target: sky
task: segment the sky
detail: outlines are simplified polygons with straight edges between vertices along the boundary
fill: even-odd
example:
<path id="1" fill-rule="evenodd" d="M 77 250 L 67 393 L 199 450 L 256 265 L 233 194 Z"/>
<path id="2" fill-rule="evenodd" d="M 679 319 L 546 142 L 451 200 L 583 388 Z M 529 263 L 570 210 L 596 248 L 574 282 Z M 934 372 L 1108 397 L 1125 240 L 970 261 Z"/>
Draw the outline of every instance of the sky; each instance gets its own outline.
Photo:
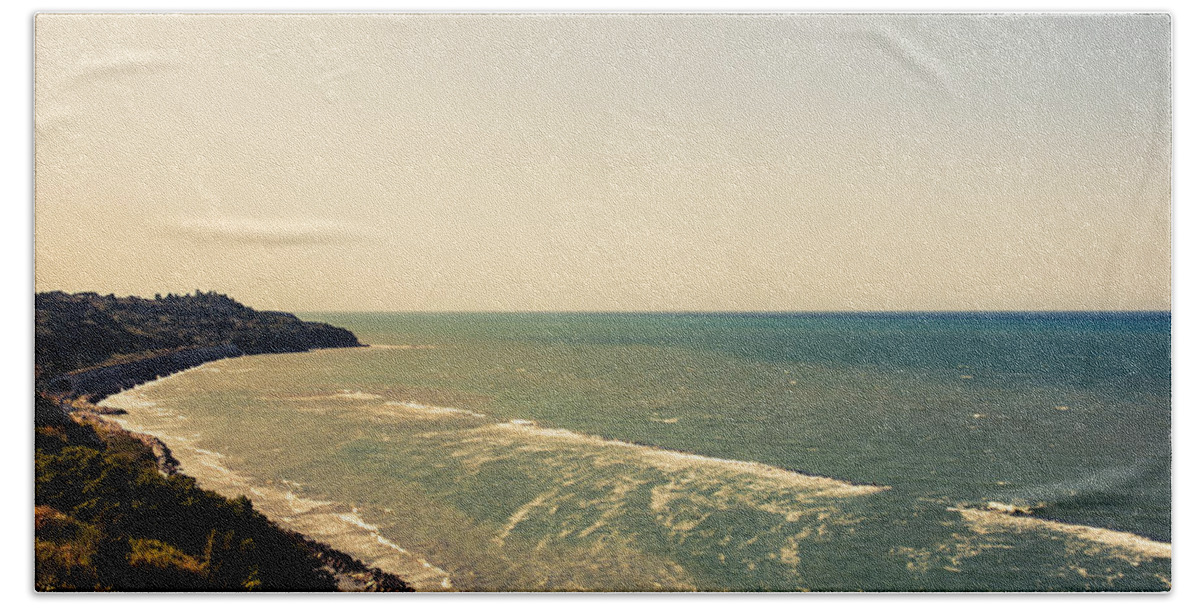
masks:
<path id="1" fill-rule="evenodd" d="M 35 36 L 35 288 L 140 295 L 215 289 L 257 308 L 292 310 L 1000 310 L 1169 309 L 1171 304 L 1171 21 L 1166 15 L 288 15 L 92 15 L 37 16 Z"/>

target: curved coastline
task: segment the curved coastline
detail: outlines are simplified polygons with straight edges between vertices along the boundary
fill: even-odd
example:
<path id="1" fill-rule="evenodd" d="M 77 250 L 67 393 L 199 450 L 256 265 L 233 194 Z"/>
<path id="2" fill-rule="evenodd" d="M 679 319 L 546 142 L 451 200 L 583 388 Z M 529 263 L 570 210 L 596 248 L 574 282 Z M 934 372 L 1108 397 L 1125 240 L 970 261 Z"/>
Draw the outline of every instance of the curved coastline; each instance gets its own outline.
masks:
<path id="1" fill-rule="evenodd" d="M 119 416 L 126 414 L 127 410 L 105 402 L 115 398 L 118 403 L 138 389 L 172 376 L 196 370 L 205 365 L 223 359 L 245 356 L 235 345 L 228 348 L 210 348 L 188 349 L 126 363 L 98 367 L 66 374 L 56 380 L 67 379 L 66 383 L 59 381 L 54 399 L 63 413 L 79 420 L 102 426 L 109 432 L 122 433 L 144 445 L 154 454 L 163 475 L 192 477 L 200 487 L 213 490 L 231 499 L 248 492 L 231 494 L 213 486 L 201 475 L 197 475 L 195 465 L 189 466 L 176 457 L 176 453 L 158 436 L 134 428 Z M 338 591 L 414 591 L 413 586 L 398 574 L 363 562 L 359 558 L 281 522 L 277 514 L 268 512 L 259 505 L 254 505 L 254 509 L 266 516 L 271 523 L 302 544 L 311 555 L 319 560 L 336 581 Z M 250 488 L 255 499 L 262 498 Z"/>
<path id="2" fill-rule="evenodd" d="M 305 539 L 329 551 L 332 545 L 350 553 L 337 552 L 364 567 L 363 562 L 382 572 L 398 575 L 419 591 L 446 591 L 454 589 L 447 574 L 383 536 L 367 515 L 350 506 L 297 495 L 302 489 L 286 480 L 263 485 L 246 478 L 222 462 L 222 455 L 193 445 L 187 437 L 172 437 L 170 433 L 159 433 L 177 450 L 184 473 L 196 479 L 203 487 L 231 498 L 242 494 L 253 499 L 257 510 L 285 529 L 302 531 Z M 729 460 L 676 451 L 650 445 L 538 426 L 534 421 L 512 420 L 489 425 L 485 429 L 532 436 L 545 440 L 651 452 L 653 462 L 668 468 L 702 465 L 784 479 L 790 484 L 815 485 L 835 494 L 870 494 L 891 488 L 832 479 L 758 463 Z M 1102 545 L 1115 551 L 1115 556 L 1136 566 L 1141 561 L 1171 558 L 1170 544 L 1156 542 L 1121 533 L 1029 517 L 1012 518 L 974 509 L 954 509 L 971 528 L 987 533 L 998 530 L 1035 528 Z M 157 408 L 156 404 L 139 391 L 167 377 L 163 376 L 105 398 L 97 407 L 137 412 L 138 408 Z M 86 414 L 122 426 L 123 430 L 162 444 L 151 428 L 129 423 L 128 419 L 95 416 L 99 412 Z M 175 372 L 170 375 L 201 371 L 216 360 Z M 342 398 L 361 401 L 366 393 L 345 390 Z M 438 408 L 455 414 L 469 411 Z M 389 403 L 412 408 L 413 404 Z M 383 400 L 378 394 L 369 397 Z"/>

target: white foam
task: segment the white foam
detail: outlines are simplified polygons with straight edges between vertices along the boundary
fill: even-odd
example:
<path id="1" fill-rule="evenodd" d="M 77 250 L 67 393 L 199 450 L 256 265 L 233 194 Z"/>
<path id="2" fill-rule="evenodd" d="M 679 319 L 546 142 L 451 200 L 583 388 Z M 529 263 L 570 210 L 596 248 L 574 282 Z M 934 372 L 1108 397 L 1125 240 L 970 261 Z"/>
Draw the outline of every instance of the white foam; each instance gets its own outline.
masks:
<path id="1" fill-rule="evenodd" d="M 434 406 L 408 401 L 386 401 L 384 405 L 398 406 L 410 409 L 423 414 L 436 415 L 462 415 L 480 418 L 484 418 L 484 415 L 473 411 L 459 408 Z"/>
<path id="2" fill-rule="evenodd" d="M 1040 530 L 1070 535 L 1076 538 L 1106 546 L 1119 551 L 1119 556 L 1135 564 L 1141 559 L 1172 559 L 1172 544 L 1153 540 L 1131 533 L 1077 524 L 1071 524 L 1024 515 L 1017 515 L 998 510 L 971 508 L 949 508 L 950 511 L 958 512 L 977 533 L 988 533 L 1000 528 L 1018 530 Z"/>
<path id="3" fill-rule="evenodd" d="M 541 428 L 532 421 L 519 419 L 486 427 L 505 432 L 512 432 L 535 436 L 540 438 L 577 444 L 623 449 L 637 452 L 640 461 L 666 472 L 673 472 L 692 467 L 717 469 L 727 474 L 740 474 L 771 480 L 810 491 L 815 491 L 813 495 L 845 496 L 871 494 L 891 488 L 885 486 L 861 485 L 831 478 L 806 474 L 756 462 L 727 459 L 676 451 L 577 433 L 565 429 Z"/>
<path id="4" fill-rule="evenodd" d="M 302 484 L 283 479 L 283 488 L 266 485 L 257 485 L 249 478 L 225 466 L 223 454 L 196 446 L 195 442 L 201 438 L 201 433 L 192 433 L 187 438 L 163 434 L 163 429 L 151 428 L 135 423 L 130 417 L 109 418 L 130 431 L 152 434 L 166 441 L 181 463 L 180 470 L 196 478 L 198 486 L 229 496 L 246 494 L 254 496 L 256 508 L 265 515 L 280 522 L 306 522 L 299 530 L 318 540 L 336 547 L 345 542 L 349 553 L 360 553 L 359 560 L 375 555 L 374 566 L 398 575 L 416 589 L 426 591 L 453 590 L 453 585 L 447 572 L 412 553 L 379 533 L 379 528 L 364 520 L 356 510 L 333 502 L 304 498 L 294 493 L 302 488 Z M 164 377 L 111 396 L 101 402 L 112 407 L 119 407 L 128 411 L 139 410 L 143 417 L 150 416 L 152 425 L 186 418 L 177 412 L 146 398 L 142 390 L 165 379 Z M 345 389 L 336 394 L 294 398 L 301 400 L 334 398 L 361 401 L 383 399 L 380 395 Z M 211 362 L 172 375 L 202 371 L 223 371 L 209 367 L 218 362 Z M 365 550 L 369 545 L 383 548 L 384 552 Z M 456 410 L 462 413 L 483 416 L 466 410 Z M 326 530 L 322 522 L 334 525 Z M 450 411 L 455 408 L 432 408 Z"/>
<path id="5" fill-rule="evenodd" d="M 148 399 L 139 391 L 132 390 L 110 396 L 100 401 L 97 405 L 122 409 L 129 410 L 140 408 L 149 408 L 157 406 L 156 402 Z"/>
<path id="6" fill-rule="evenodd" d="M 1018 514 L 1023 515 L 1031 515 L 1034 507 L 1023 505 L 1019 505 L 994 501 L 989 501 L 985 507 L 989 510 L 1014 515 Z"/>
<path id="7" fill-rule="evenodd" d="M 366 522 L 357 514 L 357 509 L 349 513 L 341 513 L 337 515 L 338 518 L 346 522 L 365 530 L 372 532 L 378 532 L 379 528 Z"/>
<path id="8" fill-rule="evenodd" d="M 383 536 L 379 532 L 379 528 L 363 520 L 359 515 L 357 509 L 353 508 L 350 513 L 337 513 L 337 518 L 353 526 L 368 532 L 373 541 L 382 546 L 405 556 L 412 556 L 411 552 Z M 452 585 L 447 572 L 425 560 L 420 558 L 413 558 L 419 563 L 421 567 L 434 573 L 440 580 L 437 585 L 444 589 L 450 589 Z M 410 584 L 414 582 L 409 580 Z"/>
<path id="9" fill-rule="evenodd" d="M 206 450 L 193 446 L 187 446 L 181 446 L 173 451 L 175 455 L 181 462 L 181 469 L 184 473 L 195 476 L 199 479 L 198 471 L 194 469 L 192 465 L 199 465 L 216 472 L 220 477 L 216 480 L 228 483 L 249 485 L 249 480 L 222 464 L 223 454 Z M 193 459 L 184 458 L 188 450 L 195 454 Z"/>
<path id="10" fill-rule="evenodd" d="M 329 501 L 324 501 L 299 497 L 290 490 L 284 496 L 285 501 L 287 502 L 292 511 L 298 514 L 312 511 L 324 507 L 330 506 L 335 504 Z"/>
<path id="11" fill-rule="evenodd" d="M 365 561 L 375 555 L 374 566 L 395 573 L 420 590 L 452 589 L 448 573 L 415 556 L 409 551 L 381 535 L 378 527 L 364 520 L 355 508 L 328 501 L 306 498 L 297 495 L 294 490 L 302 485 L 288 480 L 282 480 L 283 489 L 271 486 L 256 485 L 248 478 L 222 465 L 220 453 L 190 446 L 179 455 L 184 464 L 202 465 L 200 470 L 190 472 L 203 487 L 207 486 L 224 494 L 249 493 L 259 498 L 254 503 L 260 511 L 271 518 L 290 523 L 305 522 L 316 525 L 312 527 L 301 525 L 300 530 L 319 541 L 326 542 L 336 547 L 349 540 L 346 535 L 358 535 L 361 540 L 387 549 L 395 558 L 390 558 L 373 551 L 365 551 L 356 556 Z M 358 546 L 352 540 L 343 548 L 353 554 Z M 321 525 L 321 521 L 335 525 L 331 528 Z"/>
<path id="12" fill-rule="evenodd" d="M 333 396 L 334 398 L 352 400 L 374 400 L 384 398 L 380 395 L 368 393 L 360 391 L 351 391 L 348 389 L 344 389 Z"/>

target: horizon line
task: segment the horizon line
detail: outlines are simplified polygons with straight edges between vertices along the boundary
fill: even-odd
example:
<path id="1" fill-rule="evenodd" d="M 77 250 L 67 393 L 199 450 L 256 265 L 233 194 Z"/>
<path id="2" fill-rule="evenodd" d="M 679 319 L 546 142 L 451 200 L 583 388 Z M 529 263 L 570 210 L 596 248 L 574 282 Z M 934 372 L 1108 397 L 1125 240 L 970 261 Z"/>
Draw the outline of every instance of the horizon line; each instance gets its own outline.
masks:
<path id="1" fill-rule="evenodd" d="M 1097 308 L 1029 309 L 1013 308 L 991 309 L 978 308 L 914 309 L 738 309 L 656 309 L 572 309 L 550 310 L 478 309 L 321 309 L 281 308 L 251 305 L 231 294 L 210 289 L 206 291 L 198 288 L 177 294 L 170 292 L 156 296 L 174 295 L 178 297 L 192 296 L 196 293 L 220 295 L 259 311 L 288 312 L 295 314 L 369 314 L 374 313 L 397 314 L 667 314 L 690 315 L 789 315 L 907 314 L 911 315 L 930 314 L 1045 314 L 1102 313 L 1129 314 L 1137 313 L 1172 314 L 1172 308 Z M 53 293 L 61 293 L 73 296 L 86 295 L 121 298 L 155 299 L 150 296 L 134 294 L 120 295 L 89 290 L 71 291 L 63 289 L 39 289 L 35 287 L 34 296 Z"/>
<path id="2" fill-rule="evenodd" d="M 864 310 L 829 309 L 789 310 L 785 309 L 765 310 L 503 310 L 499 309 L 459 310 L 293 310 L 295 314 L 505 314 L 668 314 L 691 315 L 794 315 L 896 314 L 1076 314 L 1080 313 L 1153 314 L 1171 313 L 1172 309 L 1099 309 L 896 309 Z"/>

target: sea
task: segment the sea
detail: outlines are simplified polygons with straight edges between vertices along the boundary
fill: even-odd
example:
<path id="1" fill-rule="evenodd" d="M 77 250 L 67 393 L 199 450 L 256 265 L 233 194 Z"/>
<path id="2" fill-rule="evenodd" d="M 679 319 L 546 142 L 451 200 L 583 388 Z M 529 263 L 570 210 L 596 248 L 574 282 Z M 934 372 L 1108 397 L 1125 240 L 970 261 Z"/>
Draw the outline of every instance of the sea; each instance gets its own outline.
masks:
<path id="1" fill-rule="evenodd" d="M 270 518 L 412 581 L 418 590 L 499 591 L 1003 591 L 1168 590 L 1171 585 L 1171 318 L 1169 312 L 1065 313 L 728 314 L 572 313 L 330 313 L 301 315 L 350 329 L 369 347 L 219 360 L 112 396 L 104 404 L 129 411 L 113 420 L 163 439 L 200 486 L 229 495 L 245 495 Z"/>

